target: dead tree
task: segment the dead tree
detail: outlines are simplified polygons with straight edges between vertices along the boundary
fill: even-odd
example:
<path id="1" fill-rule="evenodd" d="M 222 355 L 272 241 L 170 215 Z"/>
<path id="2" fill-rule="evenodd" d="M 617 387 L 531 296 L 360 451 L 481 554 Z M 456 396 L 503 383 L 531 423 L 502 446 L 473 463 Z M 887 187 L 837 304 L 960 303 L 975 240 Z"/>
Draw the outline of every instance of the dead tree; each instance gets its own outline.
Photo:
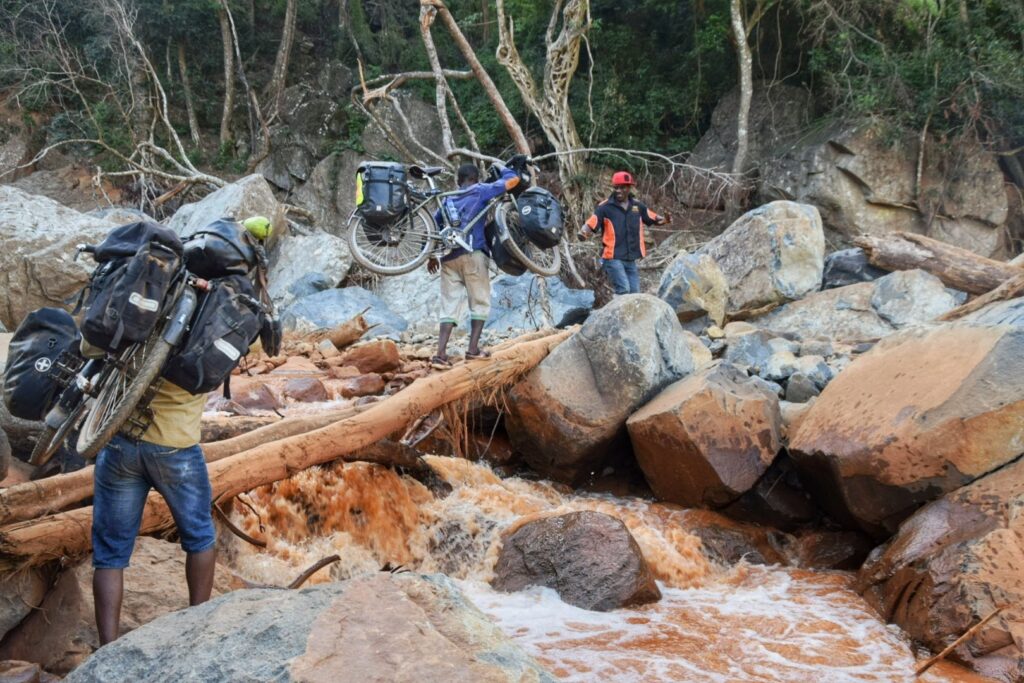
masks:
<path id="1" fill-rule="evenodd" d="M 188 72 L 186 56 L 186 46 L 183 38 L 177 44 L 177 56 L 178 64 L 186 106 L 191 139 L 195 148 L 201 148 L 201 138 L 198 120 L 194 103 L 192 90 Z"/>
<path id="2" fill-rule="evenodd" d="M 276 55 L 271 77 L 266 89 L 268 100 L 269 113 L 264 116 L 268 119 L 273 120 L 280 109 L 281 98 L 286 85 L 289 62 L 295 35 L 298 0 L 287 0 L 281 39 Z"/>
<path id="3" fill-rule="evenodd" d="M 224 95 L 220 128 L 219 143 L 222 150 L 228 147 L 232 143 L 231 121 L 234 105 L 234 41 L 232 35 L 232 29 L 229 18 L 227 0 L 222 0 L 221 5 L 218 9 L 218 19 L 221 33 L 222 45 L 224 80 Z"/>

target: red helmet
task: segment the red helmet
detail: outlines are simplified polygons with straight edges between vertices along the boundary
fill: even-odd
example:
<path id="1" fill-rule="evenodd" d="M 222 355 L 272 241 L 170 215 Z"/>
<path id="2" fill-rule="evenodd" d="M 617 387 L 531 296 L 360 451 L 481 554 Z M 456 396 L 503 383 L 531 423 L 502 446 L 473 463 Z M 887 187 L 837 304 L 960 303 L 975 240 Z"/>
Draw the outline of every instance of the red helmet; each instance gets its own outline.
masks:
<path id="1" fill-rule="evenodd" d="M 612 186 L 627 185 L 631 186 L 635 185 L 635 180 L 631 173 L 624 171 L 620 171 L 613 174 L 612 181 Z"/>

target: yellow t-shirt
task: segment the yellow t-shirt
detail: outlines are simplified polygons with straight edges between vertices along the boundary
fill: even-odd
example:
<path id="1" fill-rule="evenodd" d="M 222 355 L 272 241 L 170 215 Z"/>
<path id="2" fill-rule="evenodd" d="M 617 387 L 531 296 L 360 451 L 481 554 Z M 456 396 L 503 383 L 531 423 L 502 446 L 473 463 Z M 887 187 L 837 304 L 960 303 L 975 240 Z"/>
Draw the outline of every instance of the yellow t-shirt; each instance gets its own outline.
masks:
<path id="1" fill-rule="evenodd" d="M 201 437 L 201 418 L 206 399 L 206 394 L 194 395 L 167 380 L 160 379 L 156 380 L 156 392 L 148 407 L 152 413 L 152 422 L 142 437 L 143 441 L 171 448 L 186 448 L 199 444 Z M 102 351 L 91 345 L 83 339 L 81 345 L 82 354 L 87 358 L 102 357 Z"/>

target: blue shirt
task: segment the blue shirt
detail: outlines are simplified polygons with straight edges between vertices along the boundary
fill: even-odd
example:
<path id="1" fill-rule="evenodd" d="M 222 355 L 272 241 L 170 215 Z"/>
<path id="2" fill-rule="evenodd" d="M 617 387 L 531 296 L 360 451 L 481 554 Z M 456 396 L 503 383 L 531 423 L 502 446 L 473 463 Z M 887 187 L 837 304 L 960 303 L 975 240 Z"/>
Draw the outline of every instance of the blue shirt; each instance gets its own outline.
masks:
<path id="1" fill-rule="evenodd" d="M 467 222 L 480 213 L 488 202 L 504 193 L 508 190 L 507 181 L 517 177 L 516 172 L 507 168 L 503 168 L 499 180 L 489 183 L 476 183 L 461 189 L 460 194 L 447 197 L 443 201 L 454 203 L 462 222 L 459 231 L 464 230 Z M 468 241 L 474 251 L 482 251 L 489 255 L 485 234 L 486 215 L 482 215 L 472 226 Z M 441 260 L 450 260 L 468 252 L 461 247 L 455 249 Z M 439 210 L 435 215 L 435 220 L 439 226 L 444 225 Z"/>

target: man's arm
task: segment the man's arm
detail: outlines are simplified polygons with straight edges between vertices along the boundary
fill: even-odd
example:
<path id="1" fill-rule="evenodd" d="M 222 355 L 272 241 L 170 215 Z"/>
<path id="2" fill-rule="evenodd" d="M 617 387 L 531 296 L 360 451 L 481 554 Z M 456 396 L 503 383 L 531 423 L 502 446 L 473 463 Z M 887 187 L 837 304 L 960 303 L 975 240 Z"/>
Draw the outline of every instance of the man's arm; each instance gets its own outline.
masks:
<path id="1" fill-rule="evenodd" d="M 503 168 L 498 180 L 490 183 L 480 183 L 478 187 L 484 202 L 488 201 L 509 191 L 516 187 L 520 183 L 520 179 L 517 173 L 511 169 L 507 168 Z"/>
<path id="2" fill-rule="evenodd" d="M 656 213 L 644 205 L 642 205 L 641 219 L 645 225 L 665 225 L 671 223 L 671 215 L 667 213 L 663 216 Z"/>
<path id="3" fill-rule="evenodd" d="M 580 238 L 585 240 L 597 232 L 600 224 L 600 219 L 598 215 L 600 209 L 598 209 L 590 216 L 581 228 L 578 234 Z"/>

